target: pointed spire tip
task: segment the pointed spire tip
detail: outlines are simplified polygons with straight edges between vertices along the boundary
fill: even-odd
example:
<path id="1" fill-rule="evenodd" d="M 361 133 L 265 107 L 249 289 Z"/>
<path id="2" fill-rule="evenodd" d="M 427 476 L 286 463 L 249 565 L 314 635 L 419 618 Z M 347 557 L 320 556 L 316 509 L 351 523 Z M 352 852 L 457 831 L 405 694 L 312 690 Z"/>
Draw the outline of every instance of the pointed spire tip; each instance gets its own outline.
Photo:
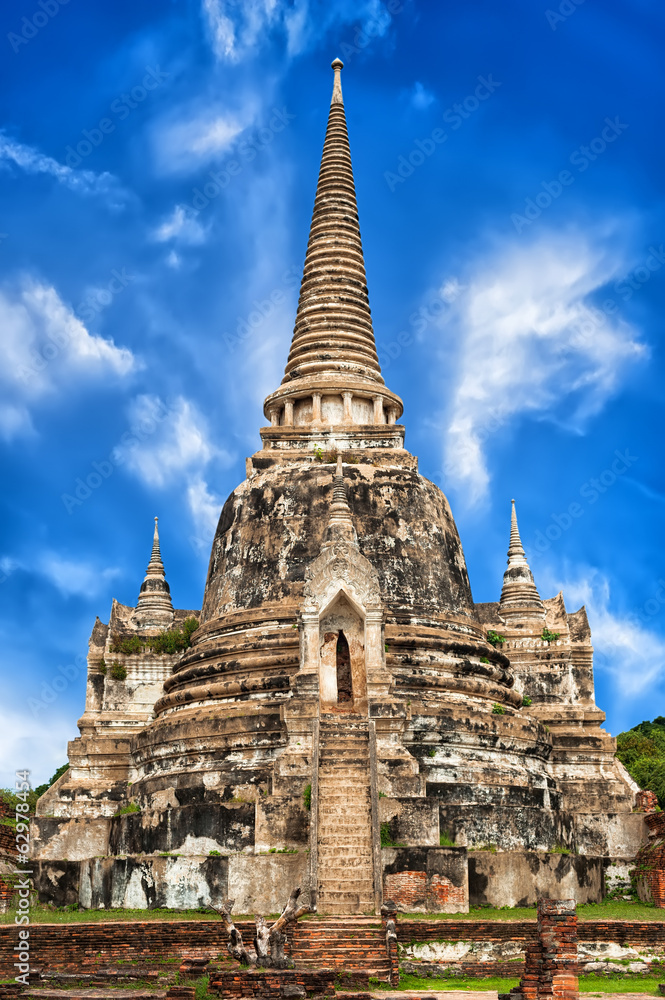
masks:
<path id="1" fill-rule="evenodd" d="M 341 86 L 341 69 L 344 67 L 342 62 L 338 57 L 330 64 L 334 71 L 334 80 L 332 97 L 331 101 L 331 105 L 338 104 L 343 104 L 343 98 Z"/>

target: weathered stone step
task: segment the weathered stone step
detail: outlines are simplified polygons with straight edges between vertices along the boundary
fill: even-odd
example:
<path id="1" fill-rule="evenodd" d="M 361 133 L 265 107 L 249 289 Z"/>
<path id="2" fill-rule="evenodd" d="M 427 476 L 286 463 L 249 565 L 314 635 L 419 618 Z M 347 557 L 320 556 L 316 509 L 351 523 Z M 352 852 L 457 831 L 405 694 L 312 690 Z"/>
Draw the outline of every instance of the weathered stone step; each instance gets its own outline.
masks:
<path id="1" fill-rule="evenodd" d="M 326 777 L 323 781 L 319 775 L 319 794 L 326 793 L 330 798 L 349 799 L 356 799 L 360 801 L 369 801 L 369 786 L 363 787 L 358 784 L 354 785 L 341 785 L 340 782 Z"/>
<path id="2" fill-rule="evenodd" d="M 360 848 L 361 847 L 371 847 L 371 839 L 344 834 L 340 834 L 337 838 L 333 835 L 325 835 L 319 837 L 318 844 L 322 847 L 327 847 L 344 846 Z"/>
<path id="3" fill-rule="evenodd" d="M 345 845 L 338 849 L 332 848 L 325 845 L 319 845 L 319 865 L 325 863 L 326 867 L 331 864 L 335 863 L 339 863 L 348 867 L 353 860 L 357 858 L 358 866 L 370 866 L 373 853 L 371 844 L 364 845 L 355 845 L 348 847 Z"/>

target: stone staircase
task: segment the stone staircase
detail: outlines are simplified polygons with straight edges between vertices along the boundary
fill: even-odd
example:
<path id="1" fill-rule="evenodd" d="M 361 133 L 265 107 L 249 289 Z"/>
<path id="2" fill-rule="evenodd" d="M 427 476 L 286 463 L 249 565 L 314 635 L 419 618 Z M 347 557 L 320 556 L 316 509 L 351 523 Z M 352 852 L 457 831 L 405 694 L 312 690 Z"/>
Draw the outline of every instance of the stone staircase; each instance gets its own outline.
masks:
<path id="1" fill-rule="evenodd" d="M 318 843 L 317 847 L 318 885 L 317 909 L 322 914 L 348 914 L 373 913 L 375 908 L 371 816 L 369 741 L 369 722 L 367 718 L 346 714 L 321 715 L 319 733 L 318 807 Z"/>
<path id="2" fill-rule="evenodd" d="M 310 918 L 299 921 L 293 931 L 290 950 L 296 969 L 317 968 L 330 968 L 353 972 L 362 970 L 386 982 L 390 976 L 390 963 L 387 952 L 385 934 L 378 917 L 364 917 L 348 916 L 343 918 Z"/>

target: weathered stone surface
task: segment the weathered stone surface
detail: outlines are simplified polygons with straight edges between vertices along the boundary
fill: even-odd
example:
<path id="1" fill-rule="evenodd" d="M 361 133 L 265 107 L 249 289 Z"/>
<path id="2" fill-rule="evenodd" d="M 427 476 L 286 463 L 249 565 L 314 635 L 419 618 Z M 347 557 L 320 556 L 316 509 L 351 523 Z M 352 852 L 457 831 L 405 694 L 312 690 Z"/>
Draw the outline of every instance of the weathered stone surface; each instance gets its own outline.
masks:
<path id="1" fill-rule="evenodd" d="M 499 907 L 532 906 L 543 896 L 564 895 L 573 899 L 578 904 L 596 902 L 603 898 L 605 858 L 562 854 L 550 854 L 520 851 L 502 852 L 477 851 L 469 853 L 469 905 L 490 905 Z"/>
<path id="2" fill-rule="evenodd" d="M 148 909 L 161 908 L 190 909 L 205 906 L 209 903 L 219 905 L 228 895 L 228 859 L 224 857 L 167 857 L 144 856 L 120 858 L 94 858 L 81 863 L 79 903 L 84 909 L 113 908 Z"/>

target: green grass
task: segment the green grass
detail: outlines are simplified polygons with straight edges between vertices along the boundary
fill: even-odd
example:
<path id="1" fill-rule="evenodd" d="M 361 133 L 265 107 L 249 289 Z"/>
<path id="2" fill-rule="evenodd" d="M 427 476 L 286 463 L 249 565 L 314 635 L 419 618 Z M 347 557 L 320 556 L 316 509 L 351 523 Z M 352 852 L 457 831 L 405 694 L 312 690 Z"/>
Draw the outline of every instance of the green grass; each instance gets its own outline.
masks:
<path id="1" fill-rule="evenodd" d="M 453 976 L 442 978 L 428 978 L 401 974 L 399 991 L 454 991 L 463 990 L 508 992 L 520 981 L 516 978 L 473 978 L 461 976 Z M 606 976 L 586 975 L 579 978 L 580 993 L 640 993 L 658 996 L 658 983 L 663 980 L 663 976 L 640 976 L 636 975 L 616 976 Z M 386 983 L 378 985 L 372 984 L 372 990 L 388 990 L 392 988 Z"/>
<path id="2" fill-rule="evenodd" d="M 659 995 L 658 984 L 663 981 L 663 976 L 646 976 L 637 975 L 615 976 L 590 975 L 580 976 L 580 992 L 589 993 L 639 993 L 653 995 Z"/>
<path id="3" fill-rule="evenodd" d="M 443 978 L 420 977 L 413 975 L 400 974 L 399 991 L 455 991 L 464 990 L 508 992 L 519 983 L 519 979 L 489 978 L 478 979 L 460 976 L 454 976 Z M 393 988 L 387 983 L 383 982 L 377 985 L 372 984 L 371 990 L 389 990 Z"/>
<path id="4" fill-rule="evenodd" d="M 164 909 L 142 910 L 135 909 L 75 910 L 55 909 L 34 904 L 30 911 L 30 923 L 66 923 L 112 921 L 194 920 L 223 920 L 214 911 L 204 910 L 180 910 Z M 0 924 L 13 924 L 16 911 L 13 909 L 8 912 L 0 915 Z M 253 916 L 234 914 L 234 920 L 254 920 Z"/>
<path id="5" fill-rule="evenodd" d="M 55 909 L 35 904 L 31 909 L 30 915 L 32 923 L 66 923 L 110 921 L 199 920 L 222 920 L 214 911 L 201 909 L 185 910 L 164 909 L 144 910 L 132 909 L 82 910 Z M 609 899 L 600 904 L 587 904 L 576 907 L 579 920 L 609 920 L 665 922 L 665 909 L 660 909 L 648 904 Z M 442 914 L 438 913 L 400 913 L 397 920 L 416 919 L 451 921 L 519 921 L 536 919 L 536 907 L 498 908 L 480 906 L 471 908 L 469 913 Z M 0 924 L 12 924 L 17 911 L 13 909 L 0 916 Z M 254 920 L 253 914 L 233 914 L 235 920 Z M 313 916 L 305 919 L 317 919 Z"/>
<path id="6" fill-rule="evenodd" d="M 608 899 L 598 904 L 584 904 L 577 907 L 578 920 L 609 920 L 665 922 L 665 909 L 656 908 L 651 904 L 612 899 Z M 453 921 L 464 920 L 511 921 L 536 920 L 536 907 L 499 908 L 483 906 L 470 907 L 469 913 L 455 913 L 451 914 L 437 913 L 400 913 L 397 920 L 412 919 L 443 920 Z"/>

